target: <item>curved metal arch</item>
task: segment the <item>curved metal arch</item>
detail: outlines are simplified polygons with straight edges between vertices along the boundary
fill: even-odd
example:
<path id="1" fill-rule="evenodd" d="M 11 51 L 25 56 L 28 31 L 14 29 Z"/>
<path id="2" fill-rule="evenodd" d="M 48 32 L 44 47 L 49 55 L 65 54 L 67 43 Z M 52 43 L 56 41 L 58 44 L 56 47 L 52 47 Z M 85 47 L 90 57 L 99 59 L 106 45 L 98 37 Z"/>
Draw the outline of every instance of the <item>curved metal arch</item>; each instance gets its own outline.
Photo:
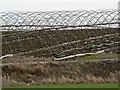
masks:
<path id="1" fill-rule="evenodd" d="M 60 13 L 60 11 L 59 12 L 56 12 L 54 14 L 50 16 L 50 19 L 52 19 L 54 15 L 59 15 L 56 17 L 56 19 L 63 16 L 62 15 L 64 15 L 67 16 L 67 14 L 66 13 L 61 13 L 61 14 L 59 14 Z M 71 12 L 75 12 L 75 11 L 71 11 L 71 12 L 69 12 L 69 15 Z M 65 20 L 63 18 L 61 22 Z M 59 23 L 59 21 L 58 22 L 56 22 L 57 25 Z M 52 24 L 53 26 L 54 24 Z M 50 22 L 47 22 L 50 23 Z M 70 18 L 70 17 L 69 17 Z M 53 20 L 54 20 L 54 19 Z M 48 20 L 49 21 L 49 20 Z"/>
<path id="2" fill-rule="evenodd" d="M 7 44 L 11 51 L 13 54 L 13 51 L 10 46 L 11 45 Z M 7 25 L 7 22 L 3 19 L 6 25 Z M 4 38 L 6 42 L 8 41 Z M 20 46 L 22 49 L 21 43 Z M 14 14 L 18 15 L 15 13 L 14 13 Z M 19 37 L 19 35 L 16 36 Z M 11 32 L 10 31 L 10 33 L 11 33 Z"/>
<path id="3" fill-rule="evenodd" d="M 55 38 L 53 38 L 53 36 L 46 33 L 44 33 L 53 39 L 57 44 L 59 44 L 58 41 L 55 40 Z M 43 15 L 48 15 L 48 13 L 55 13 L 53 12 L 49 12 Z M 37 16 L 41 14 L 42 13 L 38 13 Z M 35 17 L 33 17 L 33 22 L 35 19 Z M 38 38 L 42 39 L 42 41 L 44 40 L 40 37 Z M 41 19 L 41 18 L 40 17 L 40 19 Z M 31 19 L 31 21 L 32 21 L 32 20 Z M 46 42 L 45 43 L 46 45 Z M 48 47 L 48 46 L 47 45 L 47 47 Z M 62 49 L 62 48 L 61 47 L 61 49 Z"/>
<path id="4" fill-rule="evenodd" d="M 9 25 L 9 22 L 11 22 L 9 16 L 5 17 L 4 15 L 1 16 L 6 18 L 4 19 L 5 18 L 1 18 L 3 19 L 5 24 L 2 25 Z M 7 21 L 6 19 L 7 17 Z M 8 14 L 9 14 L 9 13 L 8 12 Z"/>
<path id="5" fill-rule="evenodd" d="M 61 25 L 65 25 L 70 26 L 68 21 L 69 21 L 70 18 L 72 18 L 67 16 L 73 15 L 72 14 L 73 11 L 69 11 L 71 12 L 67 12 L 70 14 L 64 13 L 65 17 L 62 15 L 60 15 L 60 16 L 62 20 L 61 22 L 60 23 Z M 68 17 L 69 19 L 66 19 Z M 64 19 L 62 19 L 62 18 L 63 18 Z"/>
<path id="6" fill-rule="evenodd" d="M 17 18 L 21 17 L 19 14 L 15 13 L 10 12 L 12 13 L 10 14 L 13 14 L 14 17 L 14 14 L 17 16 L 19 17 Z M 31 45 L 33 48 L 33 45 L 29 39 L 30 46 Z M 17 32 L 15 33 L 18 38 L 19 36 L 19 34 Z M 22 48 L 23 47 L 22 44 L 19 43 L 19 46 Z M 13 23 L 12 23 L 12 25 L 17 25 Z M 17 19 L 13 17 L 14 19 L 18 20 Z M 13 33 L 11 32 L 10 32 L 11 34 Z M 12 17 L 12 16 L 8 16 L 11 17 Z M 27 34 L 26 35 L 28 38 Z M 18 23 L 19 23 L 19 22 L 18 21 Z"/>
<path id="7" fill-rule="evenodd" d="M 107 14 L 109 12 L 110 12 L 107 16 L 105 19 L 104 17 L 103 23 L 107 18 L 108 17 L 110 16 L 110 15 L 116 12 L 117 11 L 108 11 L 104 13 Z M 98 18 L 97 19 L 95 23 L 97 23 L 98 22 L 100 18 L 104 16 L 104 14 L 102 15 Z M 111 18 L 112 18 L 113 17 L 111 17 Z"/>
<path id="8" fill-rule="evenodd" d="M 61 36 L 67 41 L 67 40 L 62 34 Z M 55 14 L 58 14 L 59 15 L 56 11 L 51 17 Z M 47 12 L 46 15 L 48 14 Z M 39 13 L 38 15 L 40 15 Z M 33 20 L 35 20 L 34 18 Z"/>
<path id="9" fill-rule="evenodd" d="M 77 21 L 86 14 L 90 12 L 86 10 L 82 12 L 85 12 L 83 13 L 79 16 L 78 14 L 78 18 L 77 16 L 76 20 L 73 20 L 75 21 L 71 24 L 74 25 L 75 25 L 76 21 Z"/>
<path id="10" fill-rule="evenodd" d="M 99 21 L 99 18 L 104 17 L 104 20 L 102 21 L 104 24 L 105 18 L 106 18 L 111 15 L 112 13 L 111 11 L 107 11 L 107 12 L 101 13 L 101 11 L 100 12 L 96 12 L 96 14 L 94 15 L 88 21 L 87 25 L 90 25 L 91 24 L 91 25 L 95 25 L 95 24 L 101 24 L 101 23 L 97 23 Z M 100 15 L 99 18 L 96 19 L 97 16 Z M 107 16 L 106 17 L 104 17 L 104 14 L 106 14 Z M 107 13 L 110 12 L 110 14 Z M 92 23 L 93 21 L 94 23 Z M 103 11 L 102 11 L 103 12 Z M 114 12 L 114 11 L 113 11 Z M 108 14 L 108 15 L 107 14 Z M 112 17 L 111 17 L 112 18 Z M 95 21 L 96 20 L 96 21 Z"/>
<path id="11" fill-rule="evenodd" d="M 47 13 L 42 17 L 46 17 L 48 15 L 49 17 L 49 14 L 53 13 L 49 18 L 47 21 L 49 21 L 50 17 L 56 13 L 54 12 L 49 12 Z M 46 22 L 43 24 L 42 23 L 44 20 L 44 18 L 42 19 L 43 18 L 39 19 L 42 21 L 37 24 L 41 23 L 39 24 L 43 25 L 48 25 L 49 24 L 45 24 L 50 22 Z M 50 25 L 52 25 L 51 23 Z"/>
<path id="12" fill-rule="evenodd" d="M 79 26 L 87 24 L 87 25 L 96 24 L 107 22 L 109 23 L 107 18 L 109 17 L 109 20 L 112 21 L 113 19 L 111 18 L 115 17 L 114 18 L 116 17 L 116 13 L 119 11 L 115 10 L 110 10 L 94 11 L 89 11 L 85 10 L 81 11 L 77 10 L 72 10 L 74 11 L 57 11 L 53 12 L 55 11 L 47 12 L 1 12 L 0 14 L 2 15 L 0 16 L 2 23 L 1 23 L 2 25 L 0 26 L 5 25 L 12 25 L 12 24 L 20 26 L 18 25 L 31 25 L 35 26 L 33 25 L 39 25 L 36 27 L 42 27 L 43 24 L 44 28 L 46 28 L 45 24 L 46 25 L 47 25 L 51 27 L 55 28 L 55 26 L 59 27 L 63 25 L 68 26 L 68 27 L 71 26 Z M 103 16 L 103 19 L 101 23 L 100 18 L 102 18 Z M 45 17 L 48 16 L 48 18 Z M 100 16 L 98 15 L 101 14 Z M 50 21 L 53 20 L 52 22 Z M 37 22 L 39 23 L 34 23 Z M 22 26 L 21 27 L 22 29 Z"/>
<path id="13" fill-rule="evenodd" d="M 65 18 L 64 19 L 62 15 L 64 15 L 64 16 L 69 16 L 69 15 L 72 15 L 72 13 L 77 11 L 65 11 L 65 12 L 68 12 L 67 14 L 66 13 L 62 13 L 60 14 L 57 12 L 52 15 L 52 14 L 50 18 L 52 18 L 55 14 L 59 15 L 56 18 L 62 17 L 60 19 L 62 19 L 62 21 L 61 21 L 61 25 L 64 25 L 64 24 L 62 24 L 62 22 L 64 23 L 65 20 Z M 73 34 L 69 32 L 74 37 L 77 38 Z M 59 23 L 59 21 L 55 23 L 58 24 Z M 68 19 L 66 19 L 67 21 L 70 21 Z M 72 17 L 69 17 L 69 19 Z M 51 24 L 54 25 L 54 24 Z M 63 18 L 63 19 L 62 18 Z M 50 23 L 50 22 L 49 22 Z M 66 22 L 65 23 L 66 23 Z M 66 24 L 65 25 L 66 25 Z M 67 32 L 67 31 L 66 31 Z"/>
<path id="14" fill-rule="evenodd" d="M 88 20 L 87 25 L 89 24 L 92 25 L 93 23 L 91 22 L 94 22 L 94 18 L 96 18 L 96 14 L 97 15 L 101 14 L 101 12 L 97 12 Z"/>
<path id="15" fill-rule="evenodd" d="M 5 20 L 1 17 L 0 18 L 2 21 L 3 19 L 3 23 L 7 24 L 7 21 Z M 2 26 L 2 25 L 1 24 L 1 26 Z"/>
<path id="16" fill-rule="evenodd" d="M 83 18 L 85 18 L 82 20 L 80 21 L 80 23 L 82 25 L 82 23 L 84 23 L 84 22 L 87 18 L 86 17 L 89 17 L 89 15 L 91 15 L 97 11 L 93 11 L 92 9 L 91 11 L 88 11 L 88 13 L 86 14 L 86 16 L 83 15 Z M 88 31 L 88 37 L 90 37 L 90 35 Z M 84 25 L 86 25 L 84 24 Z M 92 11 L 92 12 L 91 11 Z"/>
<path id="17" fill-rule="evenodd" d="M 84 21 L 85 21 L 90 17 L 91 19 L 91 15 L 97 12 L 95 11 L 91 10 L 93 11 L 89 11 L 89 14 L 88 12 L 86 16 L 82 16 L 85 18 L 82 20 L 81 20 L 80 24 L 82 24 L 82 22 L 84 26 Z M 101 11 L 101 13 L 102 13 L 102 12 Z M 87 24 L 86 23 L 86 25 L 87 25 Z"/>
<path id="18" fill-rule="evenodd" d="M 91 13 L 91 11 L 86 11 L 86 13 L 83 13 L 80 17 L 79 14 L 77 18 L 74 22 L 73 25 L 77 24 L 75 23 L 79 21 L 79 25 L 83 25 L 82 22 L 83 20 L 84 22 L 84 19 L 89 15 L 87 14 Z"/>
<path id="19" fill-rule="evenodd" d="M 68 15 L 68 16 L 71 15 L 72 13 L 76 11 L 65 11 L 65 12 L 68 12 L 67 14 L 66 13 L 57 14 L 58 15 L 58 17 L 56 17 L 57 19 L 58 17 L 62 17 L 60 19 L 62 19 L 62 21 L 61 21 L 61 25 L 66 25 L 66 24 L 62 24 L 62 22 L 64 23 L 66 23 L 66 22 L 64 22 L 65 21 L 65 18 L 62 15 L 65 15 L 66 16 Z M 69 32 L 74 37 L 76 38 L 73 34 Z M 53 15 L 50 18 L 53 17 Z M 71 18 L 70 16 L 69 18 Z M 60 22 L 58 22 L 56 24 Z M 55 14 L 54 15 L 55 15 Z M 63 18 L 63 19 L 62 18 Z M 68 21 L 68 20 L 67 20 Z M 54 24 L 53 24 L 54 25 Z M 66 31 L 67 32 L 67 31 Z"/>
<path id="20" fill-rule="evenodd" d="M 82 11 L 85 13 L 83 13 L 79 16 L 78 14 L 78 18 L 77 16 L 76 20 L 73 20 L 75 21 L 71 24 L 74 26 L 77 20 L 78 20 L 83 16 L 88 13 L 90 12 L 86 10 Z M 83 34 L 85 35 L 84 31 Z"/>
<path id="21" fill-rule="evenodd" d="M 34 18 L 36 18 L 36 17 L 41 15 L 41 17 L 44 16 L 45 13 L 44 12 L 39 13 L 39 12 L 35 12 L 35 13 L 34 12 L 29 15 L 29 17 L 25 19 L 26 22 L 28 20 L 30 19 L 29 24 L 28 25 L 31 24 L 32 25 L 32 23 L 35 20 Z M 32 17 L 33 14 L 33 19 L 30 18 Z M 39 22 L 42 19 L 40 18 Z M 36 15 L 35 14 L 36 14 Z M 41 14 L 42 14 L 42 15 Z M 37 18 L 38 19 L 38 18 Z"/>
<path id="22" fill-rule="evenodd" d="M 104 17 L 104 20 L 102 21 L 104 23 L 105 18 L 108 17 L 112 12 L 111 11 L 103 12 L 103 11 L 99 11 L 95 13 L 92 17 L 88 20 L 87 25 L 95 25 L 99 19 L 99 18 Z M 97 36 L 98 32 L 95 32 L 95 34 Z M 108 14 L 108 15 L 105 17 L 104 14 Z M 99 18 L 96 19 L 97 16 L 99 16 Z M 95 28 L 99 28 L 99 26 Z M 108 12 L 111 12 L 108 14 Z M 102 14 L 101 12 L 103 12 Z M 105 32 L 106 34 L 107 32 Z M 95 21 L 95 20 L 97 20 Z M 101 42 L 103 42 L 101 41 Z M 95 22 L 96 22 L 96 23 Z"/>
<path id="23" fill-rule="evenodd" d="M 72 15 L 72 17 L 70 17 L 70 19 L 67 21 L 70 22 L 73 18 L 76 15 L 77 18 L 79 14 L 87 10 L 83 10 L 82 12 L 80 11 L 77 12 L 77 14 L 74 15 Z M 75 25 L 71 23 L 71 25 Z M 83 16 L 81 15 L 81 16 Z M 75 11 L 76 12 L 76 11 Z M 75 20 L 74 20 L 75 21 Z"/>
<path id="24" fill-rule="evenodd" d="M 57 15 L 60 15 L 57 17 L 59 17 L 64 14 L 66 15 L 66 14 L 62 12 L 62 13 Z M 51 13 L 55 13 L 53 12 L 48 13 L 50 12 L 46 13 L 48 14 L 44 14 L 46 15 Z M 53 16 L 52 14 L 51 18 Z M 74 36 L 73 33 L 72 36 Z M 66 38 L 65 39 L 68 41 Z M 66 32 L 68 32 L 67 30 Z M 57 13 L 57 12 L 56 11 L 56 13 Z M 44 17 L 45 17 L 45 16 L 44 15 Z M 70 46 L 71 46 L 71 45 L 70 44 Z"/>
<path id="25" fill-rule="evenodd" d="M 118 15 L 120 14 L 119 10 L 118 13 L 114 15 L 114 16 L 111 20 L 111 21 L 115 19 L 114 18 L 117 16 L 120 17 Z M 117 11 L 116 10 L 116 12 L 117 12 Z M 118 18 L 117 19 L 118 21 Z"/>
<path id="26" fill-rule="evenodd" d="M 59 18 L 63 13 L 59 14 L 58 13 L 62 11 L 57 11 L 59 12 L 54 12 L 54 14 L 49 17 L 51 18 L 56 14 L 59 16 L 55 18 Z M 62 36 L 67 42 L 67 40 L 63 35 L 59 35 Z"/>
<path id="27" fill-rule="evenodd" d="M 110 22 L 112 22 L 112 19 L 113 21 L 115 17 L 118 17 L 116 16 L 120 17 L 118 16 L 119 14 L 120 12 L 118 10 L 117 14 L 114 15 L 114 17 L 113 16 Z M 120 24 L 118 21 L 118 28 L 119 28 L 119 24 Z M 118 18 L 116 19 L 118 20 Z M 117 31 L 116 33 L 118 33 Z"/>
<path id="28" fill-rule="evenodd" d="M 46 12 L 45 14 L 45 11 L 41 17 L 43 17 L 39 19 L 38 25 L 43 25 L 42 22 L 43 24 L 42 18 L 43 20 L 45 16 L 49 15 L 49 13 L 54 13 L 52 12 Z M 38 19 L 34 17 L 33 20 Z M 37 14 L 40 15 L 42 13 Z"/>
<path id="29" fill-rule="evenodd" d="M 59 11 L 55 12 L 54 11 L 53 15 L 50 16 L 50 19 L 53 19 L 54 21 L 54 18 L 51 18 L 55 15 L 58 15 L 55 19 L 60 18 L 58 17 L 62 17 L 62 15 L 65 15 L 66 17 L 66 13 Z M 60 23 L 58 22 L 60 21 L 56 22 L 56 24 Z M 61 19 L 62 21 L 61 22 L 65 20 Z M 73 12 L 75 12 L 74 10 Z M 48 21 L 50 20 L 46 20 Z M 49 23 L 50 23 L 49 21 L 48 24 Z M 54 25 L 53 23 L 52 25 Z M 70 13 L 71 13 L 71 12 L 70 11 Z M 59 14 L 60 13 L 62 14 Z M 46 23 L 47 23 L 47 22 L 46 22 Z"/>
<path id="30" fill-rule="evenodd" d="M 62 15 L 65 15 L 65 16 L 68 15 L 65 13 L 60 11 L 57 12 L 52 12 L 52 13 L 55 13 L 49 17 L 51 19 L 55 14 L 59 15 L 56 18 L 62 17 Z M 63 35 L 59 35 L 65 38 L 66 41 L 68 41 L 68 39 L 63 36 Z M 71 33 L 70 32 L 66 31 L 66 33 L 70 33 L 74 37 L 74 35 Z M 72 13 L 73 11 L 70 12 L 69 11 L 66 11 L 69 12 L 69 14 Z M 60 22 L 58 21 L 58 23 L 55 23 L 58 24 Z M 71 44 L 69 44 L 71 48 Z M 64 20 L 61 21 L 63 22 Z M 61 13 L 60 15 L 59 13 Z M 51 24 L 54 25 L 54 24 Z M 48 22 L 48 23 L 50 23 Z M 61 19 L 61 18 L 60 18 Z M 49 21 L 49 20 L 48 20 Z M 46 24 L 45 24 L 46 25 Z M 62 24 L 61 24 L 62 25 Z"/>
<path id="31" fill-rule="evenodd" d="M 49 16 L 51 17 L 57 13 L 58 16 L 58 18 L 60 17 L 60 18 L 62 17 L 62 15 L 66 15 L 66 13 L 64 13 L 64 11 L 62 12 L 61 11 L 58 11 L 58 12 L 48 12 L 48 16 L 50 13 L 53 13 L 53 15 Z M 47 12 L 44 17 L 47 15 Z M 62 20 L 61 22 L 63 21 L 63 19 L 61 19 Z M 41 21 L 41 24 L 43 21 Z M 45 25 L 47 22 L 44 24 Z M 59 14 L 61 12 L 61 14 Z M 49 20 L 46 20 L 49 21 Z M 42 19 L 41 20 L 42 20 Z M 44 20 L 44 19 L 43 20 Z M 53 24 L 52 25 L 53 25 Z"/>
<path id="32" fill-rule="evenodd" d="M 6 15 L 9 20 L 11 19 L 9 18 L 13 18 L 17 21 L 19 20 L 14 18 L 14 17 L 18 16 L 16 17 L 22 17 L 17 13 L 13 12 L 9 12 L 4 15 L 2 15 L 2 17 L 6 17 Z M 12 16 L 8 14 L 14 14 Z M 19 21 L 18 24 L 20 24 Z M 8 23 L 7 25 L 9 25 Z M 13 23 L 12 25 L 14 25 Z M 7 20 L 6 19 L 6 21 L 7 21 Z M 11 23 L 11 22 L 10 21 L 10 23 Z"/>

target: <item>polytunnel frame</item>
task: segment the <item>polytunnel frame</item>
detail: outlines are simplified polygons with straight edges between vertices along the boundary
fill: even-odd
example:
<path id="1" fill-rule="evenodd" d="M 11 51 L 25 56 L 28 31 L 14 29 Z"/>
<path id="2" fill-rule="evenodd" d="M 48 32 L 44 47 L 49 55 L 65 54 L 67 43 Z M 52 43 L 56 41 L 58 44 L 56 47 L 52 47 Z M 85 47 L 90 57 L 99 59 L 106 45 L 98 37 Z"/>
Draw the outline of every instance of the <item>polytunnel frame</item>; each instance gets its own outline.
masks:
<path id="1" fill-rule="evenodd" d="M 67 27 L 75 27 L 79 26 L 78 27 L 83 25 L 84 27 L 87 26 L 96 24 L 98 22 L 98 24 L 102 24 L 103 23 L 105 22 L 107 18 L 108 17 L 118 11 L 116 10 L 109 10 L 101 11 L 103 10 L 93 11 L 94 10 L 89 11 L 85 10 L 81 11 L 74 10 L 76 11 L 64 11 L 48 12 L 8 12 L 4 13 L 6 12 L 1 12 L 0 15 L 1 13 L 0 18 L 2 22 L 3 20 L 3 24 L 1 25 L 0 26 L 3 27 L 12 26 L 12 25 L 16 27 L 16 28 L 20 26 L 22 27 L 25 26 L 32 26 L 41 27 L 39 26 L 52 27 L 54 29 L 55 26 L 63 26 L 63 27 L 61 27 L 62 29 L 65 25 Z M 104 18 L 103 22 L 99 22 L 99 20 L 101 17 L 104 17 Z M 90 22 L 93 21 L 93 17 L 96 17 L 95 18 L 96 22 L 92 23 Z M 38 20 L 39 20 L 38 24 L 34 24 L 34 21 Z M 26 15 L 26 18 L 24 18 L 21 16 L 19 15 Z M 90 20 L 87 22 L 86 23 L 88 24 L 85 24 L 85 22 L 88 18 Z M 97 17 L 94 16 L 97 16 L 98 14 L 102 14 L 101 16 Z M 51 19 L 55 21 L 51 23 L 49 20 L 51 20 Z M 77 26 L 76 22 L 78 22 L 79 20 L 79 24 Z M 49 18 L 47 18 L 47 21 L 46 19 L 46 16 L 49 16 Z M 74 18 L 74 16 L 76 16 L 75 20 L 73 20 Z M 110 14 L 109 15 L 106 13 L 110 12 Z M 80 22 L 80 20 L 82 17 L 83 19 Z M 70 19 L 66 19 L 67 16 Z M 57 15 L 57 17 L 53 17 L 56 15 Z M 107 17 L 106 17 L 103 16 L 107 15 Z M 18 20 L 20 17 L 20 21 Z M 93 16 L 91 15 L 96 14 Z M 45 20 L 46 20 L 46 22 L 44 22 Z M 89 18 L 87 17 L 91 17 Z M 77 14 L 74 14 L 75 13 Z M 36 18 L 37 17 L 39 18 Z M 111 18 L 112 20 L 112 17 Z"/>
<path id="2" fill-rule="evenodd" d="M 0 27 L 4 29 L 4 27 L 8 27 L 8 29 L 13 29 L 12 27 L 16 28 L 14 29 L 19 29 L 19 27 L 24 30 L 24 29 L 24 25 L 26 29 L 25 30 L 27 30 L 27 26 L 29 28 L 34 27 L 34 30 L 40 30 L 40 31 L 49 29 L 50 27 L 50 30 L 55 29 L 56 29 L 57 32 L 57 29 L 71 28 L 74 29 L 78 27 L 80 27 L 80 29 L 82 29 L 81 27 L 87 28 L 91 27 L 97 29 L 95 28 L 100 28 L 97 26 L 101 25 L 116 24 L 118 24 L 118 22 L 114 22 L 110 23 L 109 22 L 105 23 L 103 22 L 106 22 L 108 17 L 111 17 L 109 21 L 114 21 L 114 20 L 117 16 L 118 15 L 117 10 L 101 10 L 95 11 L 91 10 L 91 11 L 84 10 L 82 11 L 78 10 L 75 10 L 71 11 L 64 11 L 48 12 L 4 12 L 6 13 L 2 12 L 0 14 L 0 19 L 3 20 L 3 25 L 0 25 Z M 35 32 L 36 34 L 36 36 L 38 36 L 40 41 L 46 45 L 45 47 L 49 48 L 49 47 L 45 41 L 44 43 L 44 39 L 43 39 L 37 35 L 37 32 Z M 52 39 L 52 40 L 56 41 L 57 45 L 61 43 L 57 42 L 53 36 L 49 35 Z M 69 33 L 72 37 L 77 38 L 74 35 L 66 30 L 66 33 Z M 66 38 L 61 34 L 61 35 L 59 34 L 61 38 L 63 38 L 67 41 L 69 40 Z M 34 21 L 39 21 L 38 24 L 34 24 L 33 20 Z M 104 20 L 101 22 L 99 21 L 103 16 Z M 51 23 L 49 20 L 51 20 L 56 21 Z M 32 43 L 30 39 L 29 40 L 29 41 L 32 46 Z M 100 13 L 100 16 L 96 18 L 97 14 L 98 16 Z M 23 17 L 19 15 L 27 15 Z M 46 21 L 46 16 L 49 16 L 49 19 L 48 17 Z M 78 22 L 79 20 L 79 24 L 77 26 L 77 20 Z M 74 19 L 72 18 L 76 16 L 76 18 Z M 67 16 L 70 19 L 66 19 Z M 15 34 L 19 36 L 16 31 L 16 33 Z M 41 29 L 37 29 L 40 27 L 41 27 Z M 69 43 L 70 47 L 72 47 L 71 44 L 70 45 Z M 25 32 L 28 33 L 32 33 L 30 32 Z M 113 17 L 110 15 L 114 15 Z M 112 27 L 108 27 L 106 28 L 110 28 Z M 55 14 L 56 16 L 54 19 Z M 80 19 L 82 18 L 83 18 L 82 20 Z M 14 22 L 11 21 L 15 20 L 14 21 Z M 9 48 L 11 48 L 10 45 Z M 3 18 L 6 17 L 5 19 Z M 20 21 L 17 20 L 19 19 Z M 43 21 L 45 20 L 46 22 Z M 87 21 L 89 22 L 84 22 Z M 108 13 L 109 11 L 109 15 Z M 21 45 L 20 47 L 22 47 Z M 76 14 L 73 14 L 74 13 Z M 24 20 L 21 20 L 22 19 Z M 29 19 L 31 20 L 28 20 Z M 57 19 L 59 20 L 56 20 Z M 23 22 L 20 22 L 21 21 Z M 6 41 L 7 43 L 7 40 Z M 11 50 L 12 52 L 12 49 Z M 51 51 L 52 53 L 52 50 Z"/>

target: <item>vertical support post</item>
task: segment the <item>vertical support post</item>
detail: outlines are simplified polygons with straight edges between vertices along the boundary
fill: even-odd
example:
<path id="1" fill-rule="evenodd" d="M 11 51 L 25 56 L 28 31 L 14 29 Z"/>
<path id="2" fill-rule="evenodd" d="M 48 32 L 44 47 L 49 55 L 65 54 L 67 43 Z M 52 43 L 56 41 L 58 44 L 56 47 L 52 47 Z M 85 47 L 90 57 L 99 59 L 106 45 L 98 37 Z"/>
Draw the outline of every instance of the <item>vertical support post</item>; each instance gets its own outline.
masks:
<path id="1" fill-rule="evenodd" d="M 2 56 L 2 28 L 0 27 L 0 57 Z M 2 68 L 1 66 L 2 62 L 2 58 L 0 61 L 0 90 L 2 90 Z M 0 2 L 0 9 L 1 7 L 0 11 L 1 13 L 2 8 L 2 4 Z M 1 26 L 1 22 L 0 21 L 0 25 Z M 1 16 L 0 15 L 0 17 L 1 17 Z"/>
<path id="2" fill-rule="evenodd" d="M 1 65 L 2 63 L 2 59 L 0 59 L 0 90 L 2 89 L 2 69 Z M 0 58 L 2 55 L 2 30 L 0 26 Z"/>
<path id="3" fill-rule="evenodd" d="M 0 58 L 2 55 L 2 28 L 0 26 Z M 0 59 L 0 90 L 2 90 L 2 69 L 1 65 L 2 63 L 2 59 Z"/>
<path id="4" fill-rule="evenodd" d="M 119 23 L 118 26 L 120 30 L 120 0 L 118 3 L 118 21 Z"/>
<path id="5" fill-rule="evenodd" d="M 118 30 L 117 31 L 118 31 L 118 33 L 120 33 L 120 1 L 118 2 Z M 120 83 L 120 75 L 118 74 L 118 88 L 120 89 L 120 84 L 119 83 Z M 119 47 L 118 47 L 118 60 L 120 59 L 120 54 L 119 54 L 120 46 L 118 45 Z M 119 36 L 120 37 L 120 36 Z M 119 61 L 118 61 L 119 62 Z"/>

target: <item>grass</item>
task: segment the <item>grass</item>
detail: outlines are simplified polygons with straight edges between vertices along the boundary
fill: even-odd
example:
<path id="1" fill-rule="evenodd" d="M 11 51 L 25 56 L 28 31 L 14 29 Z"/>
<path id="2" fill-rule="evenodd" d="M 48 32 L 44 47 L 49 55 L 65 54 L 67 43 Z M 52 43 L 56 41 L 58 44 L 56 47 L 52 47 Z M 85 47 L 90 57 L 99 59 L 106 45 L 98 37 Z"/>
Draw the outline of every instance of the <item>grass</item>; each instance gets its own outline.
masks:
<path id="1" fill-rule="evenodd" d="M 103 53 L 99 54 L 93 55 L 81 57 L 80 56 L 79 60 L 94 60 L 107 59 L 117 59 L 118 57 L 118 55 L 117 54 L 109 53 Z"/>
<path id="2" fill-rule="evenodd" d="M 109 83 L 95 84 L 90 83 L 88 84 L 83 83 L 81 84 L 47 84 L 43 85 L 45 84 L 41 85 L 37 85 L 25 86 L 3 86 L 3 88 L 118 88 L 118 83 Z"/>

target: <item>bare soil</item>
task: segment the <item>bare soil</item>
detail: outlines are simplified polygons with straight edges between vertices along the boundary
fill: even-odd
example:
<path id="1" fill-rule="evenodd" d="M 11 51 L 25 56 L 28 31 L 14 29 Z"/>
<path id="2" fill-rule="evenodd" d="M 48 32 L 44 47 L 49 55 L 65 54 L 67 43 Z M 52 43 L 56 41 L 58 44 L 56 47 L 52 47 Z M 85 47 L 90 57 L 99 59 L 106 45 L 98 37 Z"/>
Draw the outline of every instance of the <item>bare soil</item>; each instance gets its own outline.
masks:
<path id="1" fill-rule="evenodd" d="M 23 31 L 17 31 L 2 32 L 2 55 L 11 54 L 18 54 L 27 56 L 42 57 L 52 57 L 54 53 L 60 54 L 59 53 L 63 52 L 61 51 L 69 50 L 72 48 L 80 48 L 84 46 L 86 46 L 86 47 L 92 44 L 104 44 L 106 41 L 107 39 L 109 42 L 113 41 L 111 42 L 119 41 L 119 37 L 116 35 L 112 37 L 113 36 L 107 37 L 108 38 L 103 37 L 99 39 L 94 40 L 94 42 L 90 41 L 92 40 L 87 40 L 85 39 L 89 39 L 93 37 L 103 36 L 105 35 L 114 34 L 118 33 L 117 29 L 86 29 L 80 30 L 82 29 L 78 29 L 74 30 L 57 30 L 39 31 L 31 31 L 27 32 Z M 90 52 L 91 50 L 92 49 L 88 49 L 86 50 L 77 50 L 65 53 L 65 55 L 69 55 L 79 53 Z M 87 42 L 87 44 L 84 43 Z"/>

